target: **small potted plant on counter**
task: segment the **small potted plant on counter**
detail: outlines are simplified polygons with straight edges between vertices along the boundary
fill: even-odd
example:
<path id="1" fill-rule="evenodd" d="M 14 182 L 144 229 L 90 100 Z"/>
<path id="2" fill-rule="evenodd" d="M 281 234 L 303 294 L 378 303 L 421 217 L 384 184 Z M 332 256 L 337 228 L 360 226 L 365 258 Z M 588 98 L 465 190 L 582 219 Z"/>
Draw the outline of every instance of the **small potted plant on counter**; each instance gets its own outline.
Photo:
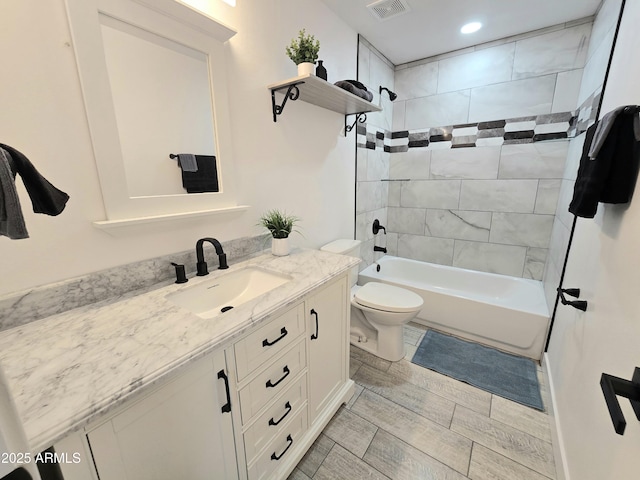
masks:
<path id="1" fill-rule="evenodd" d="M 316 60 L 318 59 L 318 54 L 320 46 L 320 42 L 312 35 L 306 33 L 304 27 L 299 33 L 297 38 L 292 39 L 290 45 L 286 47 L 286 52 L 289 57 L 298 67 L 298 75 L 313 74 Z"/>
<path id="2" fill-rule="evenodd" d="M 289 236 L 292 232 L 295 225 L 299 222 L 299 218 L 280 211 L 275 208 L 265 213 L 260 219 L 260 224 L 269 230 L 272 236 L 272 254 L 278 256 L 285 256 L 290 253 Z"/>

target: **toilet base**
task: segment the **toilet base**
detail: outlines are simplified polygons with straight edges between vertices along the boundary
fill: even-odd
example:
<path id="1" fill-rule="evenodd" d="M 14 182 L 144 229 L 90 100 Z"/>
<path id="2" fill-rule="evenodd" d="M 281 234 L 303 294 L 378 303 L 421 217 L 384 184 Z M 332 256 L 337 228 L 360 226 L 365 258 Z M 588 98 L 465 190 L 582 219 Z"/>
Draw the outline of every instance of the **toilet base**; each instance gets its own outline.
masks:
<path id="1" fill-rule="evenodd" d="M 401 360 L 405 355 L 405 350 L 403 332 L 403 328 L 404 324 L 390 326 L 388 325 L 376 325 L 377 330 L 370 327 L 367 321 L 362 318 L 363 312 L 352 306 L 351 319 L 350 343 L 355 346 L 383 359 L 394 362 Z"/>
<path id="2" fill-rule="evenodd" d="M 377 339 L 367 338 L 367 341 L 365 342 L 360 341 L 358 335 L 350 335 L 350 344 L 368 352 L 378 357 L 388 361 L 395 362 L 401 360 L 405 355 L 405 348 L 403 343 L 399 351 L 394 352 L 394 355 L 384 355 L 380 352 L 378 344 Z"/>
<path id="3" fill-rule="evenodd" d="M 364 341 L 362 341 L 360 336 L 352 334 L 350 336 L 350 344 L 355 346 L 372 354 L 377 356 L 377 349 L 378 347 L 376 339 L 368 338 Z"/>

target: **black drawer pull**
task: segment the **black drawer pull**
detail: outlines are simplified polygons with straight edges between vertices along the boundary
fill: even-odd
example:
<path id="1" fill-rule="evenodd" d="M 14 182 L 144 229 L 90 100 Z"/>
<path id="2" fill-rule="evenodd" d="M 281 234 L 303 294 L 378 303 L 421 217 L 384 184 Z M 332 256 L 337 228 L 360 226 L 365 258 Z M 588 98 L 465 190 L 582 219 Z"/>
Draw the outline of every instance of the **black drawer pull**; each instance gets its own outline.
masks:
<path id="1" fill-rule="evenodd" d="M 278 380 L 274 383 L 270 380 L 269 379 L 266 383 L 266 387 L 268 388 L 275 387 L 283 381 L 290 373 L 289 367 L 285 365 L 283 369 L 284 375 Z"/>
<path id="2" fill-rule="evenodd" d="M 281 336 L 280 336 L 272 342 L 270 342 L 266 339 L 263 340 L 262 345 L 263 347 L 270 346 L 274 345 L 286 336 L 288 332 L 287 331 L 285 327 L 282 327 L 281 330 Z"/>
<path id="3" fill-rule="evenodd" d="M 292 410 L 292 408 L 289 401 L 287 401 L 285 405 L 286 411 L 281 417 L 279 420 L 275 421 L 272 416 L 268 423 L 271 426 L 275 426 L 282 422 L 288 415 Z"/>
<path id="4" fill-rule="evenodd" d="M 293 443 L 293 440 L 290 434 L 289 434 L 286 439 L 288 442 L 288 444 L 284 450 L 280 455 L 276 455 L 276 454 L 274 451 L 271 456 L 271 460 L 279 460 L 286 453 Z"/>
<path id="5" fill-rule="evenodd" d="M 311 340 L 314 340 L 318 338 L 319 332 L 318 313 L 313 309 L 311 309 L 310 314 L 315 316 L 315 326 L 316 326 L 315 330 L 315 334 L 312 334 L 311 336 Z"/>
<path id="6" fill-rule="evenodd" d="M 222 413 L 227 413 L 231 412 L 231 403 L 229 383 L 228 377 L 225 373 L 224 370 L 220 370 L 217 375 L 217 379 L 224 379 L 227 403 L 221 407 Z"/>

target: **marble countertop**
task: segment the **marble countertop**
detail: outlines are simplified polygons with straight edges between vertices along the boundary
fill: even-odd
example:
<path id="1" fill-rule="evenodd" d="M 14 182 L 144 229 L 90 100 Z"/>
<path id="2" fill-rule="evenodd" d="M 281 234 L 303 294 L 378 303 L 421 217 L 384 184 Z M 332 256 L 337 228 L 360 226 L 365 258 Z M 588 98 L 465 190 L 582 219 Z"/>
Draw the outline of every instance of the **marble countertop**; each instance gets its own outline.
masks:
<path id="1" fill-rule="evenodd" d="M 186 285 L 171 284 L 78 308 L 21 326 L 0 333 L 0 358 L 33 454 L 43 450 L 72 432 L 95 420 L 201 357 L 243 334 L 247 329 L 268 318 L 276 311 L 298 301 L 314 288 L 344 272 L 358 263 L 358 259 L 315 250 L 297 249 L 284 258 L 266 254 L 229 266 L 229 270 L 215 270 L 205 277 L 193 277 Z M 293 280 L 211 319 L 204 319 L 164 299 L 167 294 L 247 267 L 254 266 L 291 276 Z"/>

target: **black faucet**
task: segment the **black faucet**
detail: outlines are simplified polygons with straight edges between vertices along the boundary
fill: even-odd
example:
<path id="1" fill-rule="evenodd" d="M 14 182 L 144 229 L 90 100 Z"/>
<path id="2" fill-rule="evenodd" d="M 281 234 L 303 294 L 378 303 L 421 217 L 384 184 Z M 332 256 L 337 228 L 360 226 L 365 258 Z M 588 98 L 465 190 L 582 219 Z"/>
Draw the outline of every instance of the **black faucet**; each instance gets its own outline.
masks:
<path id="1" fill-rule="evenodd" d="M 374 252 L 381 252 L 386 254 L 387 252 L 387 251 L 386 247 L 384 247 L 374 246 Z"/>
<path id="2" fill-rule="evenodd" d="M 203 238 L 197 241 L 196 247 L 197 265 L 197 276 L 204 276 L 209 274 L 207 264 L 204 260 L 204 255 L 203 246 L 204 242 L 210 242 L 215 248 L 219 261 L 219 269 L 227 269 L 228 267 L 226 256 L 219 241 L 214 238 Z"/>

